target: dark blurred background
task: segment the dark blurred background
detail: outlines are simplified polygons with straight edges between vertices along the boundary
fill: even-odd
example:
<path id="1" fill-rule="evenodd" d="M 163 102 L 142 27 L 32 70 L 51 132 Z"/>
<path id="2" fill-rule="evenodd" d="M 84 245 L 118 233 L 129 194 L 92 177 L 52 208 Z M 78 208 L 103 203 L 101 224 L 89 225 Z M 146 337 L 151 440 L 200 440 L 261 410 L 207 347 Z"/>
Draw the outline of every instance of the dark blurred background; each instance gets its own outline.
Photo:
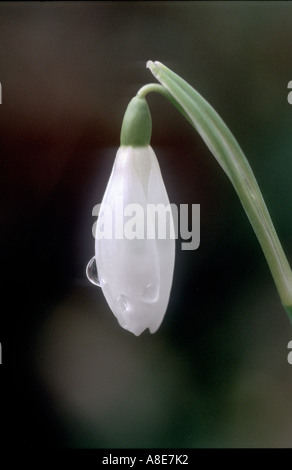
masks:
<path id="1" fill-rule="evenodd" d="M 292 106 L 287 103 L 287 84 L 292 78 L 292 4 L 288 2 L 102 2 L 0 2 L 0 81 L 2 85 L 2 103 L 0 107 L 1 190 L 1 324 L 2 364 L 0 368 L 2 447 L 54 448 L 175 447 L 290 447 L 292 443 L 292 366 L 287 363 L 287 344 L 292 338 L 292 330 L 281 304 L 262 252 L 232 186 L 197 134 L 177 111 L 159 95 L 148 96 L 153 119 L 152 145 L 158 157 L 171 202 L 201 204 L 201 244 L 197 251 L 182 251 L 178 243 L 173 287 L 169 307 L 162 326 L 154 336 L 146 332 L 138 338 L 119 327 L 100 290 L 86 281 L 85 266 L 94 253 L 92 207 L 101 201 L 119 143 L 120 126 L 127 104 L 141 86 L 155 80 L 146 68 L 147 59 L 162 61 L 189 82 L 215 107 L 234 133 L 250 161 L 289 259 L 292 260 L 292 133 Z"/>

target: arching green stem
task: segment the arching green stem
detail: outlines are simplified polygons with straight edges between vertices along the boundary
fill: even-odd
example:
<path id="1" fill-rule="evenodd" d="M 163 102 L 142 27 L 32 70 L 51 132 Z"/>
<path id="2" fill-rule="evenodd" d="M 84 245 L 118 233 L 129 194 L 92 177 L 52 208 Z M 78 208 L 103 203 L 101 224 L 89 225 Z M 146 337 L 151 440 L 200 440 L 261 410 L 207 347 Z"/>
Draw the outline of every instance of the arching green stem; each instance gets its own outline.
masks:
<path id="1" fill-rule="evenodd" d="M 184 116 L 192 125 L 192 122 L 189 117 L 188 115 L 180 105 L 168 91 L 164 86 L 154 83 L 144 85 L 141 89 L 140 88 L 136 95 L 139 98 L 145 98 L 148 93 L 153 92 L 157 92 L 168 99 Z"/>
<path id="2" fill-rule="evenodd" d="M 148 61 L 147 66 L 165 90 L 159 92 L 169 99 L 172 103 L 186 118 L 199 133 L 208 147 L 230 179 L 238 195 L 253 228 L 256 234 L 268 263 L 283 305 L 292 323 L 292 273 L 260 190 L 252 170 L 238 143 L 224 122 L 208 102 L 184 80 L 161 63 Z M 137 93 L 146 93 L 147 85 Z M 155 84 L 151 84 L 154 92 L 159 90 L 153 89 Z"/>

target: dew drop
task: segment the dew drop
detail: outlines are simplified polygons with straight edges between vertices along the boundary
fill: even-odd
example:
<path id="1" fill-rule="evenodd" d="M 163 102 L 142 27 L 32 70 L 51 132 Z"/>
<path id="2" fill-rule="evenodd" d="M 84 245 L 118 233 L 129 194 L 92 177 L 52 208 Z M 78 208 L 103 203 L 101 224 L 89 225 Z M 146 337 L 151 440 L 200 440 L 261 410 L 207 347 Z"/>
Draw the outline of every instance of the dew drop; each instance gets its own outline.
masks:
<path id="1" fill-rule="evenodd" d="M 122 294 L 118 296 L 117 296 L 115 300 L 116 306 L 118 310 L 122 312 L 126 310 L 128 306 L 127 298 L 123 295 Z"/>
<path id="2" fill-rule="evenodd" d="M 90 282 L 99 287 L 101 287 L 101 284 L 99 279 L 98 274 L 95 257 L 93 257 L 88 263 L 86 269 L 86 275 Z"/>
<path id="3" fill-rule="evenodd" d="M 149 302 L 149 303 L 157 301 L 159 293 L 158 286 L 158 284 L 153 282 L 151 283 L 149 283 L 145 288 L 142 294 L 142 298 L 145 302 Z"/>

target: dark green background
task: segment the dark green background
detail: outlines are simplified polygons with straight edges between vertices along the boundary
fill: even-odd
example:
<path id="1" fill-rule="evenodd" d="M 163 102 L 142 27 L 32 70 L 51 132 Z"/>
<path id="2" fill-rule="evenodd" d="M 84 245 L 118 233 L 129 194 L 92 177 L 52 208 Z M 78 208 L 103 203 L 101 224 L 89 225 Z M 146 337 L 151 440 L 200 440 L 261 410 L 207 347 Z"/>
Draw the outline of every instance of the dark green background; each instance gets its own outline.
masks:
<path id="1" fill-rule="evenodd" d="M 292 260 L 292 106 L 287 103 L 287 84 L 292 78 L 292 3 L 286 2 L 0 2 L 0 81 L 2 85 L 2 103 L 0 107 L 1 195 L 1 326 L 2 362 L 0 368 L 2 446 L 91 448 L 134 447 L 292 447 L 292 368 L 287 359 L 292 330 L 279 299 L 262 252 L 232 186 L 199 137 L 179 113 L 161 96 L 151 95 L 148 100 L 153 119 L 152 146 L 156 152 L 171 202 L 201 204 L 201 244 L 197 251 L 182 251 L 178 242 L 174 281 L 169 307 L 162 326 L 154 336 L 146 332 L 138 338 L 120 328 L 100 292 L 85 279 L 85 267 L 94 250 L 92 207 L 101 201 L 119 143 L 120 128 L 125 108 L 140 86 L 155 80 L 145 67 L 147 59 L 161 61 L 187 80 L 213 105 L 232 130 L 251 163 L 288 257 Z"/>

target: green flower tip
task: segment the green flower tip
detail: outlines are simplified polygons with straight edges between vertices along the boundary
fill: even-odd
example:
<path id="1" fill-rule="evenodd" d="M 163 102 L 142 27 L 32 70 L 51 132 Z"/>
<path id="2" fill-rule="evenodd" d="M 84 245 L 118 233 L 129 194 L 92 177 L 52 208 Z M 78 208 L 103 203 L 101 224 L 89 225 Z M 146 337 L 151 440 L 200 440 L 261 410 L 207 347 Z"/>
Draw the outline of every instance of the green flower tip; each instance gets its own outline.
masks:
<path id="1" fill-rule="evenodd" d="M 136 96 L 130 102 L 126 110 L 123 121 L 121 131 L 121 146 L 144 147 L 150 145 L 151 136 L 152 130 L 152 123 L 150 111 L 147 103 L 145 98 Z"/>

